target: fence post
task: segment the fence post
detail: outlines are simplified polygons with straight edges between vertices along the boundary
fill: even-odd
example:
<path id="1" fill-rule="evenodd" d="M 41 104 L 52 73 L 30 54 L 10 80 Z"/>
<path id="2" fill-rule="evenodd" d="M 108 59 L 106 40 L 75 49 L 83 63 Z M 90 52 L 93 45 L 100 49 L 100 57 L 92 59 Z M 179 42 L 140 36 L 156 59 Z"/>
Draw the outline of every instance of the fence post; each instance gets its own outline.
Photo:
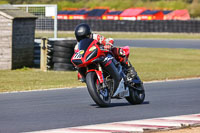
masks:
<path id="1" fill-rule="evenodd" d="M 42 38 L 41 47 L 41 51 L 40 64 L 40 69 L 43 71 L 47 71 L 47 38 Z"/>

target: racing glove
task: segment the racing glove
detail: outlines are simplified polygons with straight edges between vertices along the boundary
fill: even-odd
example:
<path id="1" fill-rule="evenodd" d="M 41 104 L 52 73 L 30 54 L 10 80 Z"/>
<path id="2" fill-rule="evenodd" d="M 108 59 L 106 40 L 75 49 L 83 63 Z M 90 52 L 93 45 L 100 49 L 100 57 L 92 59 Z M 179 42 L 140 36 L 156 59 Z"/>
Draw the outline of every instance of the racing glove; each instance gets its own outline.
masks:
<path id="1" fill-rule="evenodd" d="M 106 44 L 105 46 L 104 44 L 104 49 L 109 50 L 111 50 L 113 46 L 112 44 Z"/>
<path id="2" fill-rule="evenodd" d="M 107 38 L 106 40 L 105 38 L 104 44 L 104 48 L 108 50 L 111 50 L 113 47 L 114 40 L 111 38 Z"/>

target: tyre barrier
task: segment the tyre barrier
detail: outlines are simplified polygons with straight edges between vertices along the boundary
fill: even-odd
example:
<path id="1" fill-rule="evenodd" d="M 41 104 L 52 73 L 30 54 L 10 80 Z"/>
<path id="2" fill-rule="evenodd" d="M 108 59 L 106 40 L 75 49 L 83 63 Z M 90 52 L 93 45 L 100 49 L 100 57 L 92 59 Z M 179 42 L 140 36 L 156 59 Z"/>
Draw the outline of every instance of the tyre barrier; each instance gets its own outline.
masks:
<path id="1" fill-rule="evenodd" d="M 93 19 L 85 20 L 64 20 L 58 19 L 58 30 L 61 31 L 74 31 L 75 27 L 79 24 L 82 23 L 86 23 L 90 25 L 94 32 L 95 31 L 108 31 L 137 32 L 162 32 L 187 33 L 200 33 L 200 20 L 138 20 L 134 21 L 128 20 L 91 20 Z M 39 30 L 53 30 L 54 28 L 54 20 L 49 18 L 40 18 L 36 20 L 36 29 Z M 48 24 L 48 27 L 45 27 L 46 24 Z"/>
<path id="2" fill-rule="evenodd" d="M 48 70 L 52 70 L 53 68 L 53 54 L 54 52 L 53 47 L 53 43 L 48 42 L 47 47 L 47 68 Z"/>
<path id="3" fill-rule="evenodd" d="M 58 71 L 74 71 L 75 70 L 73 65 L 69 63 L 54 63 L 54 67 L 53 70 Z"/>
<path id="4" fill-rule="evenodd" d="M 71 57 L 73 56 L 74 52 L 74 48 L 77 42 L 76 40 L 67 39 L 63 40 L 56 40 L 50 39 L 48 40 L 47 49 L 47 68 L 48 70 L 63 71 L 71 71 L 75 70 L 75 69 L 71 62 Z M 40 63 L 41 41 L 40 39 L 36 39 L 34 45 L 34 66 L 32 67 L 36 68 L 40 68 Z"/>
<path id="5" fill-rule="evenodd" d="M 77 40 L 49 40 L 48 43 L 48 53 L 47 66 L 48 70 L 63 71 L 71 71 L 75 70 L 75 69 L 71 62 L 71 57 L 73 56 L 74 52 L 74 48 L 77 42 L 75 41 Z"/>
<path id="6" fill-rule="evenodd" d="M 36 40 L 34 44 L 34 54 L 33 67 L 36 68 L 40 68 L 40 48 L 41 42 L 38 41 L 40 40 Z"/>
<path id="7" fill-rule="evenodd" d="M 134 21 L 128 20 L 58 20 L 58 30 L 61 31 L 74 31 L 75 27 L 79 24 L 82 23 L 86 23 L 90 25 L 93 31 L 110 31 L 129 32 L 163 32 L 182 33 L 200 33 L 200 20 L 189 20 L 185 21 L 181 20 L 138 20 Z"/>

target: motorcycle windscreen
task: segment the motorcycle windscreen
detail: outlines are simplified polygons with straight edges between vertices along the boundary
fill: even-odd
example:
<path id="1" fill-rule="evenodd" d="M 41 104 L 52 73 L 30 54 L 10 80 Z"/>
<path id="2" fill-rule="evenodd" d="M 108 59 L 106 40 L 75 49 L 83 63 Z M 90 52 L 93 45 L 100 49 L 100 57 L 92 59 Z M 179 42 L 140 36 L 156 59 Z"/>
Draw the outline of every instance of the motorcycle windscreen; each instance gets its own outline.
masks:
<path id="1" fill-rule="evenodd" d="M 78 45 L 79 50 L 82 51 L 83 51 L 82 57 L 84 57 L 85 54 L 87 50 L 90 45 L 94 40 L 92 39 L 87 38 L 82 40 L 81 40 Z"/>

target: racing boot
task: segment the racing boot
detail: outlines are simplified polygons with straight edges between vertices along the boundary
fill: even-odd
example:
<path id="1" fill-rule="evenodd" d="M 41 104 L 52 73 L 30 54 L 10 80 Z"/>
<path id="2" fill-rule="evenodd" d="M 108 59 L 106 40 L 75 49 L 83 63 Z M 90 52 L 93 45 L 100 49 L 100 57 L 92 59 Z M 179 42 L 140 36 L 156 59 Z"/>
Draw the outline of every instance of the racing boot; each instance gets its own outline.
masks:
<path id="1" fill-rule="evenodd" d="M 132 79 L 133 78 L 138 75 L 137 74 L 137 73 L 135 69 L 130 63 L 128 60 L 127 61 L 121 62 L 122 66 L 126 68 L 129 75 L 131 75 Z"/>

